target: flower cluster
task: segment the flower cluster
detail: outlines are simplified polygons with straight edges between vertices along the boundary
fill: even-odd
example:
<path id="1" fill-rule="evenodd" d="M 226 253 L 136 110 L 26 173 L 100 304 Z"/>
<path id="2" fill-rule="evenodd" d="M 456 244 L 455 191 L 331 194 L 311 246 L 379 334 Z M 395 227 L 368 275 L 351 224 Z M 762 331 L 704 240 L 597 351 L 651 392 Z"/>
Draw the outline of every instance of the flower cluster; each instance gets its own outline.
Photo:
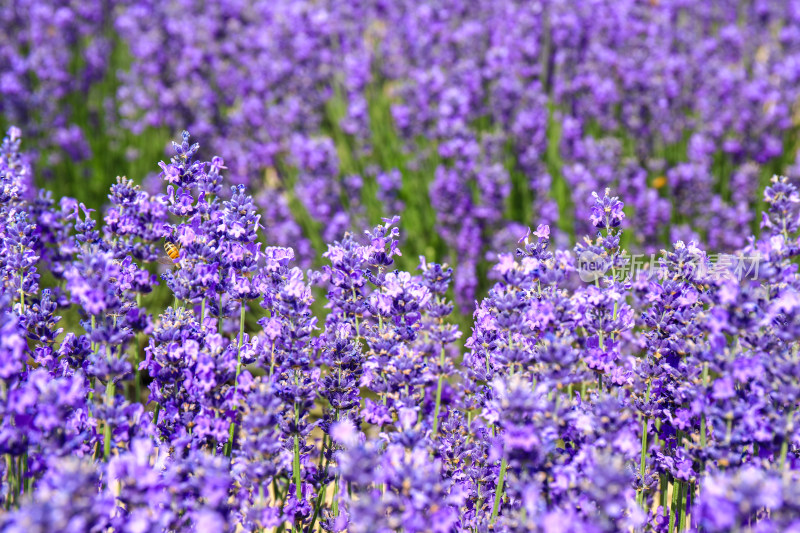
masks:
<path id="1" fill-rule="evenodd" d="M 402 245 L 399 217 L 388 218 L 360 235 L 346 232 L 328 246 L 321 270 L 300 270 L 292 247 L 262 246 L 260 212 L 244 184 L 225 191 L 222 158 L 203 160 L 185 132 L 169 163 L 161 163 L 164 193 L 149 194 L 124 177 L 112 184 L 103 232 L 85 205 L 29 193 L 31 167 L 20 150 L 20 131 L 11 129 L 2 146 L 0 225 L 0 379 L 1 529 L 12 531 L 233 531 L 491 531 L 783 531 L 800 524 L 800 421 L 796 421 L 800 398 L 800 272 L 800 193 L 788 178 L 775 176 L 763 192 L 762 236 L 750 238 L 736 253 L 760 258 L 756 278 L 708 276 L 708 255 L 697 242 L 678 241 L 660 254 L 654 275 L 627 279 L 622 268 L 629 258 L 625 245 L 629 222 L 621 197 L 592 193 L 584 217 L 591 232 L 571 250 L 556 247 L 547 223 L 521 237 L 515 253 L 500 251 L 488 276 L 494 284 L 477 305 L 465 343 L 450 294 L 464 264 L 437 264 L 422 256 L 416 272 L 396 268 Z M 177 250 L 162 268 L 154 262 L 164 241 Z M 603 265 L 585 280 L 586 257 Z M 172 305 L 158 307 L 155 297 L 168 291 Z M 343 231 L 330 220 L 329 232 Z"/>
<path id="2" fill-rule="evenodd" d="M 745 247 L 764 205 L 760 195 L 772 173 L 800 179 L 797 138 L 800 67 L 800 11 L 780 0 L 709 4 L 679 0 L 599 0 L 595 2 L 497 0 L 479 5 L 463 0 L 440 0 L 430 6 L 411 0 L 365 0 L 353 5 L 331 0 L 256 0 L 213 5 L 195 0 L 57 0 L 44 5 L 33 0 L 11 0 L 0 7 L 0 21 L 5 37 L 0 44 L 0 125 L 19 124 L 37 141 L 36 149 L 50 176 L 70 173 L 70 192 L 89 202 L 77 161 L 88 158 L 101 167 L 114 160 L 140 168 L 142 154 L 162 149 L 169 133 L 188 128 L 225 156 L 232 183 L 249 185 L 262 212 L 263 235 L 271 245 L 293 247 L 300 267 L 318 266 L 315 253 L 347 231 L 388 214 L 400 214 L 414 238 L 402 243 L 408 254 L 398 265 L 412 271 L 417 255 L 437 253 L 454 265 L 454 302 L 467 314 L 488 288 L 486 257 L 510 246 L 520 233 L 510 223 L 549 224 L 559 245 L 593 230 L 593 220 L 584 216 L 584 202 L 591 192 L 613 188 L 634 212 L 625 244 L 631 253 L 656 254 L 665 243 L 702 241 L 710 252 L 731 252 Z M 163 207 L 123 183 L 114 191 L 109 221 L 122 231 L 120 241 L 137 240 L 137 254 L 147 254 L 149 238 L 161 239 Z M 189 266 L 189 273 L 208 280 L 216 275 L 212 264 Z M 225 295 L 222 315 L 237 314 Z M 229 273 L 219 264 L 221 284 L 229 283 Z M 223 294 L 226 288 L 205 286 L 205 292 Z"/>
<path id="3" fill-rule="evenodd" d="M 82 97 L 95 85 L 101 82 L 110 69 L 113 38 L 106 29 L 113 22 L 112 3 L 105 0 L 78 2 L 67 0 L 45 3 L 29 0 L 13 0 L 0 6 L 0 24 L 4 36 L 0 44 L 0 70 L 2 74 L 0 85 L 0 124 L 18 124 L 25 127 L 27 135 L 40 139 L 42 148 L 54 147 L 59 150 L 49 152 L 50 164 L 66 159 L 77 160 L 89 158 L 91 154 L 86 132 L 81 127 L 81 118 L 75 108 L 75 95 Z"/>

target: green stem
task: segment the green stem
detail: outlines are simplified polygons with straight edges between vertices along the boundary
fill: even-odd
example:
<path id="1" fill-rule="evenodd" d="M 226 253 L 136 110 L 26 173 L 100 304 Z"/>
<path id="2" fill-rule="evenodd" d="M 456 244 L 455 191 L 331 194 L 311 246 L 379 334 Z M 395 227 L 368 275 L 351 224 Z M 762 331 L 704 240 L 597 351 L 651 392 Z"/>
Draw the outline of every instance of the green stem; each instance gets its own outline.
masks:
<path id="1" fill-rule="evenodd" d="M 89 415 L 92 416 L 91 402 L 93 401 L 94 396 L 94 392 L 96 385 L 96 378 L 97 377 L 93 376 L 90 381 L 90 390 L 88 396 L 90 403 L 88 407 L 89 411 Z"/>
<path id="2" fill-rule="evenodd" d="M 13 491 L 14 484 L 13 469 L 13 459 L 10 453 L 5 455 L 6 461 L 6 470 L 8 482 L 9 489 L 8 493 L 6 497 L 6 509 L 8 510 L 12 507 Z"/>
<path id="3" fill-rule="evenodd" d="M 270 368 L 269 373 L 270 383 L 271 381 L 274 373 L 275 363 L 275 344 L 274 339 L 271 343 L 271 347 Z"/>
<path id="4" fill-rule="evenodd" d="M 325 460 L 325 451 L 327 440 L 328 435 L 323 433 L 323 440 L 321 445 L 320 456 L 318 464 L 318 470 L 323 472 L 323 460 Z M 324 469 L 327 470 L 327 462 Z"/>
<path id="5" fill-rule="evenodd" d="M 245 318 L 245 308 L 244 301 L 242 301 L 240 311 L 240 325 L 237 349 L 237 363 L 234 384 L 234 399 L 238 389 L 238 378 L 241 372 L 241 349 L 243 341 Z M 226 456 L 231 457 L 235 432 L 235 413 L 234 415 L 234 420 L 231 422 L 229 430 L 229 441 Z"/>
<path id="6" fill-rule="evenodd" d="M 135 352 L 133 360 L 135 369 L 134 380 L 134 393 L 135 395 L 134 402 L 141 402 L 141 378 L 139 366 L 140 360 L 139 360 L 141 352 L 141 341 L 139 332 L 135 332 Z M 136 298 L 136 302 L 137 308 L 141 309 L 141 293 L 137 293 Z"/>
<path id="7" fill-rule="evenodd" d="M 310 532 L 314 530 L 315 523 L 321 509 L 322 504 L 324 501 L 327 490 L 327 484 L 322 486 L 316 502 L 314 512 L 308 530 Z M 325 465 L 323 469 L 323 460 L 325 457 L 325 451 L 327 436 L 328 435 L 324 433 L 318 469 L 321 472 L 327 472 L 328 467 L 330 460 L 329 458 L 325 459 Z"/>
<path id="8" fill-rule="evenodd" d="M 676 519 L 679 511 L 680 481 L 674 479 L 672 489 L 672 500 L 668 532 L 671 533 L 675 530 Z"/>
<path id="9" fill-rule="evenodd" d="M 794 410 L 790 410 L 787 419 L 786 429 L 784 437 L 782 442 L 780 451 L 779 468 L 782 472 L 784 469 L 787 455 L 788 451 L 789 437 L 789 433 L 791 432 L 793 425 L 793 418 Z"/>
<path id="10" fill-rule="evenodd" d="M 324 500 L 327 490 L 327 485 L 324 485 L 321 490 L 316 502 L 314 511 L 308 530 L 310 532 L 314 530 L 314 526 L 318 516 L 321 509 L 321 505 Z"/>
<path id="11" fill-rule="evenodd" d="M 245 322 L 245 308 L 244 301 L 242 301 L 240 311 L 240 326 L 238 343 L 237 348 L 237 364 L 236 377 L 238 377 L 241 371 L 241 349 L 243 341 L 244 328 Z M 235 387 L 236 387 L 236 382 L 234 383 Z"/>
<path id="12" fill-rule="evenodd" d="M 701 416 L 700 438 L 701 448 L 705 449 L 707 442 L 706 417 L 705 412 Z M 702 372 L 702 380 L 704 387 L 708 382 L 708 365 L 704 364 Z"/>
<path id="13" fill-rule="evenodd" d="M 476 519 L 477 523 L 478 516 L 482 509 L 484 500 L 481 491 L 481 483 L 480 478 L 477 482 L 477 504 L 475 509 Z"/>
<path id="14" fill-rule="evenodd" d="M 490 526 L 493 526 L 496 521 L 503 493 L 504 480 L 507 467 L 507 463 L 504 457 L 501 462 L 500 472 L 497 487 L 495 493 L 495 497 L 492 511 L 490 519 Z"/>
<path id="15" fill-rule="evenodd" d="M 275 477 L 273 477 L 272 482 L 273 494 L 275 501 L 277 501 L 281 499 L 280 495 L 281 496 L 277 481 Z"/>
<path id="16" fill-rule="evenodd" d="M 339 492 L 339 475 L 337 472 L 334 479 L 333 497 L 332 500 L 332 512 L 333 516 L 338 516 L 339 514 L 338 500 Z M 338 422 L 339 418 L 339 410 L 340 409 L 336 408 L 335 413 L 335 421 Z M 340 374 L 339 378 L 341 382 L 341 366 L 338 370 Z"/>
<path id="17" fill-rule="evenodd" d="M 30 490 L 30 479 L 27 475 L 28 467 L 28 454 L 26 450 L 22 455 L 20 459 L 19 480 L 19 485 L 21 485 L 22 491 L 23 494 L 28 495 Z"/>
<path id="18" fill-rule="evenodd" d="M 432 433 L 432 438 L 437 437 L 438 421 L 441 405 L 441 395 L 443 386 L 444 374 L 440 373 L 438 380 L 435 404 Z M 439 366 L 442 373 L 445 362 L 445 350 L 443 345 L 440 354 Z"/>
<path id="19" fill-rule="evenodd" d="M 24 273 L 20 272 L 20 286 L 19 290 L 20 298 L 20 314 L 24 316 L 25 306 L 25 295 L 23 286 L 24 282 Z"/>
<path id="20" fill-rule="evenodd" d="M 139 366 L 138 356 L 141 348 L 139 335 L 137 333 L 136 338 L 136 343 L 137 357 L 135 363 L 134 390 L 135 398 L 135 402 L 141 402 L 141 372 Z"/>
<path id="21" fill-rule="evenodd" d="M 19 479 L 17 467 L 18 463 L 17 459 L 12 457 L 9 454 L 9 481 L 10 479 L 9 488 L 9 497 L 13 505 L 18 504 L 19 500 L 18 491 L 19 483 Z"/>
<path id="22" fill-rule="evenodd" d="M 96 325 L 96 318 L 93 314 L 90 319 L 91 321 L 91 332 L 92 334 L 94 330 Z M 96 345 L 95 342 L 91 342 L 90 344 L 92 353 L 93 351 L 94 353 L 96 349 Z"/>
<path id="23" fill-rule="evenodd" d="M 700 433 L 700 438 L 701 448 L 703 449 L 707 446 L 706 425 L 706 418 L 704 412 L 701 416 Z"/>
<path id="24" fill-rule="evenodd" d="M 354 319 L 356 332 L 356 337 L 359 338 L 360 336 L 360 327 L 359 320 L 357 315 L 354 315 Z M 357 299 L 357 296 L 355 288 L 355 286 L 353 286 L 352 288 L 351 286 L 354 303 Z"/>
<path id="25" fill-rule="evenodd" d="M 298 502 L 301 500 L 301 479 L 300 464 L 299 441 L 299 437 L 296 433 L 293 438 L 293 478 L 296 486 L 295 495 Z"/>
<path id="26" fill-rule="evenodd" d="M 646 456 L 648 437 L 648 418 L 644 415 L 642 422 L 642 435 L 641 446 L 640 469 L 640 475 L 642 482 L 642 489 L 639 495 L 639 499 L 640 505 L 645 504 L 644 484 L 646 461 Z M 646 402 L 649 403 L 651 391 L 651 382 L 648 382 L 648 385 L 646 395 Z"/>
<path id="27" fill-rule="evenodd" d="M 339 484 L 339 480 L 338 475 L 334 481 L 334 492 L 332 502 L 332 516 L 339 516 L 338 500 Z"/>
<path id="28" fill-rule="evenodd" d="M 110 422 L 106 419 L 104 429 L 104 457 L 107 462 L 110 456 L 111 438 L 112 428 Z M 109 407 L 113 402 L 115 391 L 115 383 L 110 378 L 106 388 L 106 395 Z"/>
<path id="29" fill-rule="evenodd" d="M 293 477 L 295 484 L 295 495 L 298 502 L 302 499 L 301 480 L 301 472 L 299 435 L 295 434 L 293 438 Z M 299 411 L 296 401 L 294 407 L 295 428 L 299 427 Z M 295 384 L 297 385 L 298 381 L 298 377 L 295 370 Z"/>
<path id="30" fill-rule="evenodd" d="M 679 507 L 680 513 L 680 524 L 679 531 L 686 531 L 686 524 L 688 507 L 687 505 L 688 491 L 689 485 L 686 481 L 681 484 L 681 490 Z"/>
<path id="31" fill-rule="evenodd" d="M 647 417 L 644 417 L 642 424 L 641 454 L 640 461 L 640 473 L 642 484 L 642 488 L 639 494 L 639 502 L 641 506 L 645 503 L 644 486 L 645 469 L 646 465 L 647 437 Z"/>

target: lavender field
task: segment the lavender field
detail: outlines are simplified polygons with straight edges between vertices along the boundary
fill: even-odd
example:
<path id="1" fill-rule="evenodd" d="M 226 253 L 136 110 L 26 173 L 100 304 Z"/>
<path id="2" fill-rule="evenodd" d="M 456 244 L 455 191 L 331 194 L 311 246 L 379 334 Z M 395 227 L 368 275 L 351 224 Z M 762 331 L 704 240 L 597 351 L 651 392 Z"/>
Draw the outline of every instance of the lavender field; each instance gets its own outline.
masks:
<path id="1" fill-rule="evenodd" d="M 800 92 L 800 0 L 434 0 L 51 0 L 7 0 L 0 7 L 0 531 L 17 533 L 300 532 L 791 532 L 800 533 Z"/>

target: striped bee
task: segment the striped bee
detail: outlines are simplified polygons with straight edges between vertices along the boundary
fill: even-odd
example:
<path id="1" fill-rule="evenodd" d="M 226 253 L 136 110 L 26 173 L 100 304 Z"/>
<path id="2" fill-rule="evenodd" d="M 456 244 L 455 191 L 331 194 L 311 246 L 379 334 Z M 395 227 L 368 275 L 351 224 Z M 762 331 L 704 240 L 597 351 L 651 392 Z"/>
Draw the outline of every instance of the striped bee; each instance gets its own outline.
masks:
<path id="1" fill-rule="evenodd" d="M 176 243 L 170 239 L 166 239 L 164 243 L 164 249 L 166 253 L 167 257 L 159 258 L 159 262 L 163 264 L 173 265 L 178 260 L 180 252 L 180 248 L 177 243 Z"/>

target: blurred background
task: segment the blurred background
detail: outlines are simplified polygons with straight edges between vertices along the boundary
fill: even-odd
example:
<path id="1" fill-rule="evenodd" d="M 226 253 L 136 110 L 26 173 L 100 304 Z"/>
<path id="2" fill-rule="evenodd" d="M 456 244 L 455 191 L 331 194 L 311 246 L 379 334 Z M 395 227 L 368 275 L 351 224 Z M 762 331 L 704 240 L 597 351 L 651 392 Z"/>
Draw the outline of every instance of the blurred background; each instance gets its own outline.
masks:
<path id="1" fill-rule="evenodd" d="M 170 144 L 185 128 L 201 146 L 201 158 L 224 157 L 228 182 L 246 184 L 259 200 L 267 245 L 293 246 L 301 266 L 312 267 L 328 243 L 399 213 L 402 217 L 401 269 L 415 270 L 420 255 L 455 266 L 455 300 L 465 313 L 489 283 L 487 266 L 499 252 L 512 251 L 529 226 L 551 224 L 555 241 L 565 247 L 590 231 L 588 212 L 592 192 L 609 188 L 625 202 L 627 216 L 623 245 L 636 252 L 651 253 L 676 240 L 697 240 L 716 252 L 736 249 L 759 230 L 762 190 L 774 173 L 800 179 L 797 127 L 800 122 L 800 3 L 770 0 L 698 2 L 682 0 L 574 0 L 308 1 L 204 1 L 6 0 L 0 10 L 0 127 L 19 126 L 34 164 L 36 184 L 60 196 L 72 196 L 101 212 L 116 176 L 127 176 L 152 192 L 161 191 L 158 162 L 171 156 Z"/>

